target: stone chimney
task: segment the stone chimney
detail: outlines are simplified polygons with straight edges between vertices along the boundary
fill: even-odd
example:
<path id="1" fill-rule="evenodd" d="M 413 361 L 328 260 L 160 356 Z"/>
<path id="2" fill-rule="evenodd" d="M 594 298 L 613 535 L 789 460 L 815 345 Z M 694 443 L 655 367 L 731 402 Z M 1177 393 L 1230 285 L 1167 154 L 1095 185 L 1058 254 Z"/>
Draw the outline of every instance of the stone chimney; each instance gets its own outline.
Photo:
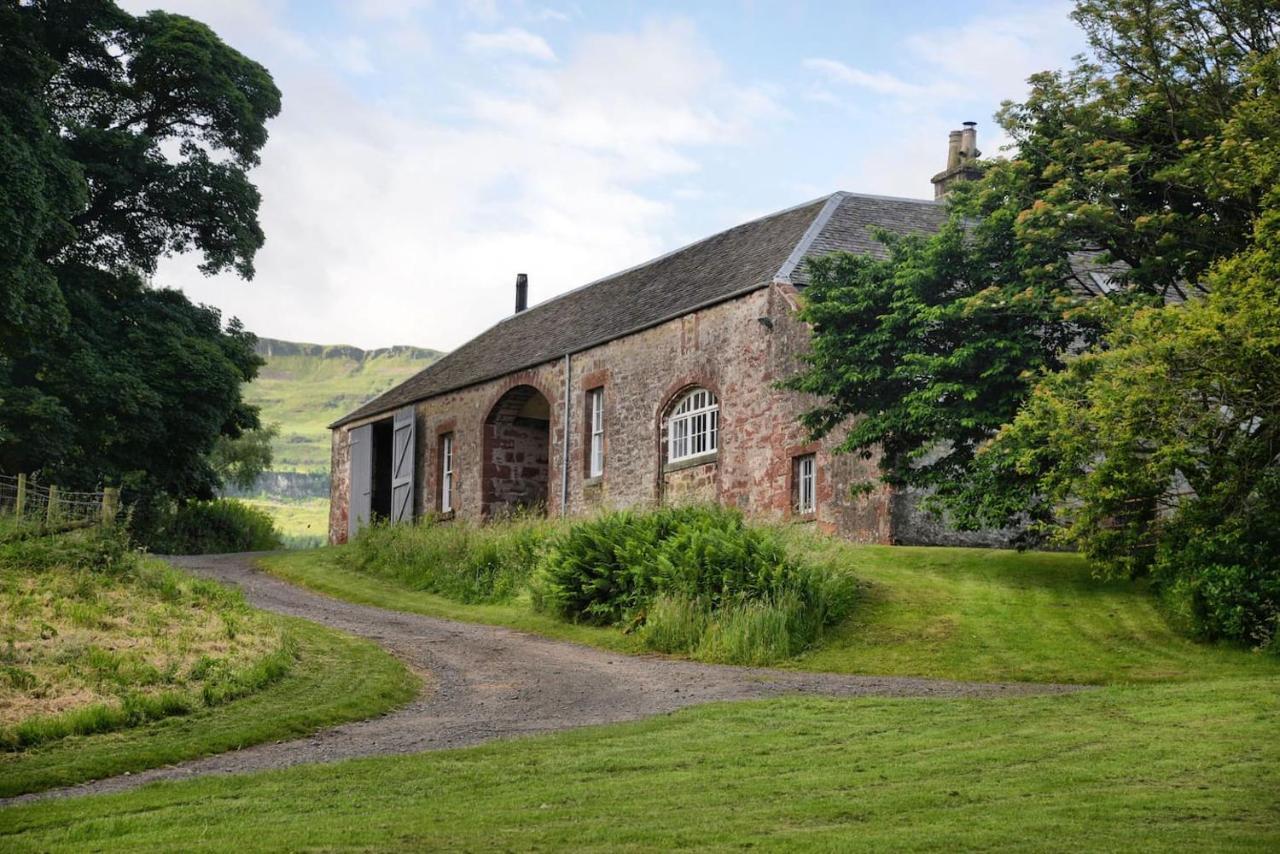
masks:
<path id="1" fill-rule="evenodd" d="M 516 276 L 515 301 L 515 312 L 518 313 L 525 311 L 528 305 L 528 278 L 526 274 L 521 273 Z"/>
<path id="2" fill-rule="evenodd" d="M 954 130 L 949 133 L 948 154 L 946 168 L 931 179 L 935 189 L 935 199 L 942 198 L 960 181 L 977 179 L 982 174 L 975 164 L 981 153 L 976 147 L 976 122 L 966 121 L 962 130 Z"/>

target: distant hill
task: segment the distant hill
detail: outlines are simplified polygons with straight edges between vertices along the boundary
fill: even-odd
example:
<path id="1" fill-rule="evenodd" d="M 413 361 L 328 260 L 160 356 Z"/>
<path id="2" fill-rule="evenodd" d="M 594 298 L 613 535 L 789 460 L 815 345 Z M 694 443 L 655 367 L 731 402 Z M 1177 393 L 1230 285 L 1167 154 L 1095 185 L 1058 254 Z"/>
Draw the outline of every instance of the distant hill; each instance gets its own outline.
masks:
<path id="1" fill-rule="evenodd" d="M 329 473 L 330 447 L 328 424 L 441 358 L 443 352 L 406 345 L 367 350 L 345 345 L 324 345 L 259 338 L 256 351 L 267 360 L 257 379 L 245 389 L 245 400 L 260 407 L 263 424 L 280 424 L 280 434 L 274 447 L 272 471 L 279 472 Z"/>

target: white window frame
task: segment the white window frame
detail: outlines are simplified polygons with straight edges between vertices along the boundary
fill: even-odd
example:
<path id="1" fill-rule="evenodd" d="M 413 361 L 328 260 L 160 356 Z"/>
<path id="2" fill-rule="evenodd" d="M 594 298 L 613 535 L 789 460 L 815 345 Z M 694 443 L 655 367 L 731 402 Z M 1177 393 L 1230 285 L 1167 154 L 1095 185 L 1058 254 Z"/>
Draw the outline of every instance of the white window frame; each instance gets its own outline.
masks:
<path id="1" fill-rule="evenodd" d="M 719 423 L 719 401 L 709 389 L 697 388 L 686 393 L 672 409 L 667 421 L 668 464 L 718 453 Z"/>
<path id="2" fill-rule="evenodd" d="M 451 432 L 441 435 L 441 467 L 440 504 L 441 512 L 447 513 L 452 512 L 454 461 L 453 456 L 454 434 Z"/>
<path id="3" fill-rule="evenodd" d="M 797 515 L 808 515 L 816 512 L 816 454 L 811 453 L 795 457 L 796 500 L 794 509 Z"/>
<path id="4" fill-rule="evenodd" d="M 604 465 L 604 387 L 599 387 L 588 391 L 589 433 L 590 448 L 588 466 L 588 478 L 602 477 Z"/>

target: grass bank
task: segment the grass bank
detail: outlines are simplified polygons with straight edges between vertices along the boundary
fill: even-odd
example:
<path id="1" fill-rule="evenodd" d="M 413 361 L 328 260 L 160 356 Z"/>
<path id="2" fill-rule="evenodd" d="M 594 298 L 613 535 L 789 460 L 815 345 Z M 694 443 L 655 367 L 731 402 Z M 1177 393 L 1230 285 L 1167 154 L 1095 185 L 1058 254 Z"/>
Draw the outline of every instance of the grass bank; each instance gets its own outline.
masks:
<path id="1" fill-rule="evenodd" d="M 820 646 L 788 662 L 785 667 L 803 670 L 948 678 L 982 681 L 1046 681 L 1096 684 L 1201 679 L 1272 674 L 1280 663 L 1275 657 L 1195 643 L 1172 630 L 1155 600 L 1139 582 L 1099 582 L 1077 555 L 964 549 L 859 546 L 794 530 L 785 533 L 789 546 L 814 560 L 853 574 L 861 584 L 851 618 L 828 630 Z M 273 555 L 260 560 L 265 570 L 300 585 L 355 602 L 469 622 L 488 623 L 625 652 L 643 651 L 638 636 L 609 629 L 567 623 L 533 611 L 526 594 L 502 603 L 466 604 L 411 588 L 397 579 L 353 571 L 338 548 Z"/>
<path id="2" fill-rule="evenodd" d="M 131 552 L 121 532 L 96 529 L 23 539 L 0 546 L 0 736 L 0 749 L 18 752 L 68 736 L 116 730 L 167 716 L 188 714 L 199 706 L 215 706 L 257 691 L 286 674 L 294 661 L 294 643 L 279 623 L 248 607 L 240 592 L 180 572 L 161 561 Z"/>
<path id="3" fill-rule="evenodd" d="M 29 538 L 0 547 L 0 797 L 134 771 L 310 731 L 325 725 L 377 714 L 413 697 L 418 682 L 399 662 L 375 646 L 302 621 L 285 619 L 251 608 L 238 590 L 196 577 L 130 550 L 119 531 L 88 530 L 64 535 Z"/>
<path id="4" fill-rule="evenodd" d="M 418 692 L 420 681 L 397 660 L 371 642 L 334 631 L 303 620 L 278 618 L 296 640 L 297 661 L 286 676 L 259 692 L 215 708 L 206 708 L 119 732 L 69 738 L 18 754 L 0 754 L 0 798 L 153 768 L 275 740 L 299 737 L 334 724 L 376 716 L 408 702 Z"/>
<path id="5" fill-rule="evenodd" d="M 1280 844 L 1280 681 L 1273 677 L 1172 685 L 1116 687 L 1062 697 L 1006 701 L 840 700 L 793 699 L 695 708 L 669 717 L 455 751 L 151 787 L 119 796 L 45 804 L 0 812 L 0 847 L 13 851 L 168 849 L 565 849 L 652 850 L 755 847 L 794 850 L 1175 850 L 1270 851 Z"/>

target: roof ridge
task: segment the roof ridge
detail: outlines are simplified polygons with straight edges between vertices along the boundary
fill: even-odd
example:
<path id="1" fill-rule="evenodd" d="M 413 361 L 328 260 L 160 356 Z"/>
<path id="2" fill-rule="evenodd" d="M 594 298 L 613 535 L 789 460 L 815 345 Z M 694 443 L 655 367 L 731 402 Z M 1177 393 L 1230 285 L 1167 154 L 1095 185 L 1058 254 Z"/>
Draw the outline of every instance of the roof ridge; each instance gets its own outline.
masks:
<path id="1" fill-rule="evenodd" d="M 506 316 L 473 337 L 481 335 L 528 312 L 537 310 L 594 286 L 644 268 L 681 253 L 733 231 L 779 216 L 798 210 L 824 200 L 829 204 L 832 198 L 838 195 L 849 195 L 842 190 L 825 195 L 741 222 L 626 268 L 595 279 L 549 298 L 530 307 L 526 311 Z"/>
<path id="2" fill-rule="evenodd" d="M 836 191 L 829 196 L 823 207 L 815 217 L 774 276 L 773 282 L 791 284 L 791 274 L 804 258 L 813 243 L 825 228 L 830 219 L 848 194 L 843 191 Z"/>
<path id="3" fill-rule="evenodd" d="M 850 191 L 837 191 L 842 195 L 846 197 L 902 202 L 908 202 L 937 207 L 945 204 L 945 200 L 941 199 L 923 199 L 919 198 L 877 194 L 873 194 Z"/>

